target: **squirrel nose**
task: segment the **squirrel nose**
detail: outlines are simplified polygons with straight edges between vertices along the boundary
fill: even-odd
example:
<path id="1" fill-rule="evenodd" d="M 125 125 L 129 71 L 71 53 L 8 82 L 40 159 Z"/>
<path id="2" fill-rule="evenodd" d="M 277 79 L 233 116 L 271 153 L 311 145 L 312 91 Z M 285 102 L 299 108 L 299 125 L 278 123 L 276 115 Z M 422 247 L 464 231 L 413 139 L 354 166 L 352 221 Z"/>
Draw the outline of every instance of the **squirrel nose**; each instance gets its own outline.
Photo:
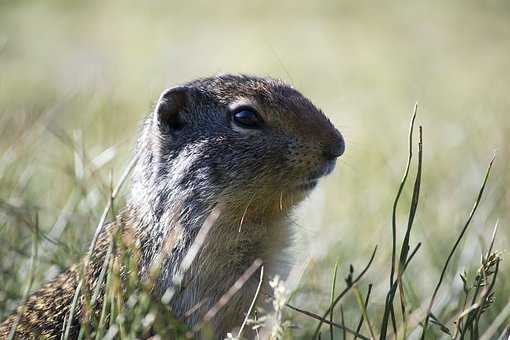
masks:
<path id="1" fill-rule="evenodd" d="M 341 132 L 336 131 L 335 135 L 328 144 L 325 145 L 325 148 L 323 152 L 324 156 L 329 160 L 333 160 L 341 156 L 345 151 L 345 142 L 343 136 L 339 133 Z"/>

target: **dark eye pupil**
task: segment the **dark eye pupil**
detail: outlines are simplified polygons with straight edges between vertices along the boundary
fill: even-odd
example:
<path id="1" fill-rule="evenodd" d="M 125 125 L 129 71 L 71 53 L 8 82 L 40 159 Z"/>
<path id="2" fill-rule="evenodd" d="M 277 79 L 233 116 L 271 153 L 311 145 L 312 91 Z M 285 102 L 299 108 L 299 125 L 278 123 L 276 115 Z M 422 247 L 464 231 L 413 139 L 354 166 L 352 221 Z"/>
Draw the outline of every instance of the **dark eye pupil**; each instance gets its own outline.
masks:
<path id="1" fill-rule="evenodd" d="M 235 122 L 239 125 L 245 127 L 251 128 L 255 128 L 259 126 L 261 122 L 256 112 L 252 111 L 253 110 L 244 109 L 234 113 L 233 117 Z"/>

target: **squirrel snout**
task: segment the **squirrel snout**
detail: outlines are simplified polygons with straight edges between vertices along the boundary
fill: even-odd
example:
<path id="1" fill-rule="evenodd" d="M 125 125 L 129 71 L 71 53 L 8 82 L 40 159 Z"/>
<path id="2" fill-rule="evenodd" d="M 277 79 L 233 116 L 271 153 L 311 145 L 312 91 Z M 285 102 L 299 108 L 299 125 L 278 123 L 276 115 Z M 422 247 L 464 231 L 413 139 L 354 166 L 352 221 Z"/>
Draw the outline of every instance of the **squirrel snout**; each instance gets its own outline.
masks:
<path id="1" fill-rule="evenodd" d="M 342 155 L 345 151 L 345 141 L 343 137 L 340 132 L 336 129 L 334 136 L 324 146 L 323 154 L 326 159 L 330 160 L 334 160 Z"/>

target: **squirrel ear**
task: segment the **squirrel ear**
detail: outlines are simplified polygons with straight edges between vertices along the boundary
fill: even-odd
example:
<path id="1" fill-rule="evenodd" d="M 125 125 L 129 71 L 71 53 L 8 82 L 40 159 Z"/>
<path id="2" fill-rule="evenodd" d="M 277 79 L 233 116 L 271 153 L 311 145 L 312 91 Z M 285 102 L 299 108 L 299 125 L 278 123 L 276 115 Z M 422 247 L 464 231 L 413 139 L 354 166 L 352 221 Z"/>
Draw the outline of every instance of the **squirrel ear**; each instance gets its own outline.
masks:
<path id="1" fill-rule="evenodd" d="M 185 86 L 177 86 L 164 91 L 161 95 L 154 111 L 154 117 L 155 123 L 159 126 L 174 129 L 178 129 L 183 126 L 183 121 L 181 114 L 188 104 L 190 98 L 189 97 L 190 88 Z"/>

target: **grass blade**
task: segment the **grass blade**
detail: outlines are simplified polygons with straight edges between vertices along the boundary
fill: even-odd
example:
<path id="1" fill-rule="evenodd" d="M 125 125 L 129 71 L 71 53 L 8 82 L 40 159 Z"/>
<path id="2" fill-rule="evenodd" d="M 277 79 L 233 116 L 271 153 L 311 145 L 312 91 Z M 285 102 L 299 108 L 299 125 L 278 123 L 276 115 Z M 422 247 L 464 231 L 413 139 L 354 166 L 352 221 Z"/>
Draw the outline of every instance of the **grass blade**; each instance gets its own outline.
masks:
<path id="1" fill-rule="evenodd" d="M 335 264 L 334 271 L 334 273 L 332 281 L 331 295 L 331 299 L 330 304 L 333 304 L 335 296 L 336 286 L 338 267 L 338 259 Z M 330 322 L 330 340 L 334 340 L 334 337 L 333 326 Z M 334 320 L 334 312 L 332 309 L 330 316 L 330 321 L 333 322 Z M 344 324 L 343 320 L 341 324 Z"/>
<path id="2" fill-rule="evenodd" d="M 365 297 L 364 308 L 366 309 L 368 305 L 372 289 L 373 285 L 371 284 L 369 284 L 366 299 Z M 356 330 L 356 331 L 358 334 L 361 329 L 362 325 L 363 325 L 364 317 L 365 316 L 361 315 Z M 355 335 L 354 340 L 358 339 L 357 335 Z"/>
<path id="3" fill-rule="evenodd" d="M 431 311 L 433 306 L 439 290 L 444 279 L 445 274 L 449 264 L 456 250 L 467 230 L 476 212 L 486 187 L 495 158 L 494 156 L 488 166 L 483 182 L 476 199 L 474 205 L 468 218 L 462 229 L 460 234 L 457 239 L 453 247 L 450 252 L 441 272 L 440 278 L 435 288 L 428 307 L 427 310 L 424 323 L 422 332 L 421 339 L 424 340 L 426 335 L 427 330 Z"/>
<path id="4" fill-rule="evenodd" d="M 351 284 L 342 291 L 332 303 L 324 314 L 316 328 L 314 334 L 312 338 L 317 339 L 322 325 L 324 321 L 334 308 L 347 292 L 351 290 L 351 289 L 364 275 L 370 267 L 375 257 L 377 250 L 377 245 L 374 250 L 368 263 L 359 275 L 353 280 Z"/>

